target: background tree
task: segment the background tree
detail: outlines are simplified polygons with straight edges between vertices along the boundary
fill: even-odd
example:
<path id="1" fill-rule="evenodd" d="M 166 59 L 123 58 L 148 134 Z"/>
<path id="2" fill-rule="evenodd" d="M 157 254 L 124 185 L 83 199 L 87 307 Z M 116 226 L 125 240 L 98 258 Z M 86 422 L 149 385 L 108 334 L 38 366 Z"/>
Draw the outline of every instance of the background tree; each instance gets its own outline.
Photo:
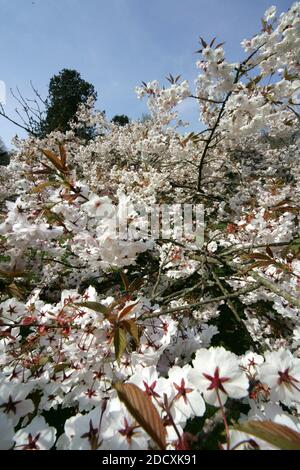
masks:
<path id="1" fill-rule="evenodd" d="M 37 127 L 37 134 L 42 137 L 46 136 L 49 132 L 56 130 L 63 132 L 70 130 L 70 121 L 76 121 L 76 113 L 80 104 L 85 104 L 91 95 L 96 101 L 97 95 L 94 86 L 83 79 L 77 70 L 63 69 L 58 74 L 53 76 L 50 81 L 48 96 L 45 102 L 46 110 L 46 114 L 45 118 L 41 120 Z M 77 136 L 84 138 L 90 138 L 93 133 L 93 129 L 89 128 L 77 130 Z"/>
<path id="2" fill-rule="evenodd" d="M 10 160 L 8 151 L 7 150 L 3 142 L 0 137 L 0 165 L 8 165 Z"/>
<path id="3" fill-rule="evenodd" d="M 123 114 L 121 115 L 115 115 L 112 119 L 111 121 L 116 124 L 121 125 L 119 126 L 124 126 L 130 122 L 128 116 L 127 116 Z"/>
<path id="4" fill-rule="evenodd" d="M 139 122 L 144 123 L 148 122 L 149 120 L 150 122 L 152 118 L 150 114 L 148 113 L 143 113 L 140 119 L 139 118 Z"/>

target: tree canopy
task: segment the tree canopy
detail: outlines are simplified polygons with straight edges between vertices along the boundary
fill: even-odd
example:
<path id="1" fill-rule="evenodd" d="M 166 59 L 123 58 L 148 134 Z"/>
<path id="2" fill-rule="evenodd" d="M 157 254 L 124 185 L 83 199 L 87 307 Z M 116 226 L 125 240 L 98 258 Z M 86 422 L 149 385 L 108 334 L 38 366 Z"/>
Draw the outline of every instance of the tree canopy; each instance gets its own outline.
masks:
<path id="1" fill-rule="evenodd" d="M 128 116 L 127 116 L 123 114 L 121 115 L 116 115 L 112 118 L 112 122 L 121 126 L 124 126 L 130 122 Z"/>
<path id="2" fill-rule="evenodd" d="M 0 137 L 0 165 L 5 165 L 9 164 L 9 154 L 5 146 L 5 145 L 1 139 Z"/>
<path id="3" fill-rule="evenodd" d="M 45 136 L 52 131 L 57 130 L 64 132 L 70 130 L 70 121 L 76 121 L 76 114 L 80 104 L 85 104 L 90 96 L 96 101 L 97 93 L 93 85 L 83 79 L 78 71 L 69 69 L 63 69 L 58 74 L 53 76 L 50 81 L 48 96 L 46 100 L 46 116 L 38 125 L 37 133 L 41 136 Z M 91 128 L 77 130 L 78 136 L 87 138 L 91 137 L 92 132 Z"/>

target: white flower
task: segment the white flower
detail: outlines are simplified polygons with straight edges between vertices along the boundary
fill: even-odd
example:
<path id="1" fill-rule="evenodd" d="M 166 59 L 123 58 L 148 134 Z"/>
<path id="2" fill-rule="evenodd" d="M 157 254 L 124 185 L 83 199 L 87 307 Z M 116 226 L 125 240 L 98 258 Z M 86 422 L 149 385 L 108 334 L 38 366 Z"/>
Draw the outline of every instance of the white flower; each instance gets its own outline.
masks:
<path id="1" fill-rule="evenodd" d="M 14 443 L 13 439 L 14 433 L 14 428 L 12 422 L 7 416 L 2 413 L 0 413 L 0 450 L 6 450 L 11 449 Z"/>
<path id="2" fill-rule="evenodd" d="M 293 342 L 292 347 L 295 348 L 300 346 L 300 326 L 297 326 L 293 331 Z"/>
<path id="3" fill-rule="evenodd" d="M 0 387 L 0 410 L 9 417 L 12 421 L 14 425 L 18 424 L 20 418 L 25 416 L 30 413 L 34 412 L 34 405 L 32 400 L 26 398 L 34 386 L 28 384 L 10 383 L 3 383 Z"/>
<path id="4" fill-rule="evenodd" d="M 245 371 L 252 375 L 256 374 L 258 370 L 258 366 L 262 364 L 264 360 L 263 356 L 257 354 L 251 351 L 249 351 L 242 357 L 240 362 Z"/>
<path id="5" fill-rule="evenodd" d="M 217 251 L 218 247 L 218 245 L 215 241 L 211 241 L 207 246 L 208 251 L 213 253 L 213 252 Z"/>
<path id="6" fill-rule="evenodd" d="M 157 369 L 155 366 L 145 367 L 138 365 L 135 369 L 135 373 L 130 378 L 129 382 L 135 384 L 149 396 L 154 398 L 153 403 L 156 403 L 155 399 L 159 399 L 161 401 L 163 398 L 164 393 L 169 394 L 171 388 L 168 380 L 162 377 L 158 377 Z"/>
<path id="7" fill-rule="evenodd" d="M 290 351 L 282 348 L 278 351 L 269 352 L 265 353 L 265 363 L 260 366 L 259 373 L 259 377 L 260 381 L 267 384 L 271 390 L 271 399 L 279 400 L 288 405 L 292 404 L 294 402 L 300 402 L 300 359 L 293 357 Z"/>
<path id="8" fill-rule="evenodd" d="M 94 194 L 90 194 L 89 201 L 83 204 L 82 207 L 88 214 L 91 217 L 107 217 L 111 218 L 115 213 L 115 209 L 110 198 L 106 196 L 104 197 L 100 197 Z"/>
<path id="9" fill-rule="evenodd" d="M 16 450 L 50 450 L 54 446 L 56 438 L 56 428 L 48 426 L 43 416 L 36 416 L 29 425 L 21 429 L 14 435 L 15 447 Z"/>
<path id="10" fill-rule="evenodd" d="M 104 430 L 107 436 L 111 437 L 113 433 L 108 422 L 105 407 L 99 406 L 86 415 L 78 414 L 72 417 L 65 422 L 65 436 L 59 440 L 59 447 L 70 450 L 97 450 L 101 445 L 103 438 L 103 434 Z"/>
<path id="11" fill-rule="evenodd" d="M 277 9 L 276 6 L 272 6 L 270 7 L 265 11 L 264 18 L 267 22 L 268 21 L 274 18 L 276 14 Z"/>
<path id="12" fill-rule="evenodd" d="M 108 415 L 109 423 L 104 434 L 103 449 L 112 450 L 144 450 L 148 448 L 148 440 L 151 439 L 147 435 L 126 409 L 120 402 L 118 399 L 112 399 L 108 406 Z"/>
<path id="13" fill-rule="evenodd" d="M 188 364 L 183 367 L 174 366 L 168 371 L 169 380 L 172 390 L 171 399 L 172 407 L 175 411 L 175 419 L 176 423 L 185 424 L 188 419 L 195 416 L 200 417 L 204 415 L 205 411 L 205 404 L 201 394 L 195 387 L 195 386 L 189 379 L 189 374 L 192 369 Z"/>
<path id="14" fill-rule="evenodd" d="M 191 382 L 199 391 L 203 393 L 204 398 L 210 405 L 219 406 L 225 403 L 228 397 L 235 398 L 241 398 L 248 395 L 248 380 L 245 373 L 240 370 L 237 356 L 221 347 L 212 347 L 208 349 L 201 349 L 196 352 L 196 356 L 193 362 L 193 368 L 188 375 Z"/>
<path id="15" fill-rule="evenodd" d="M 103 395 L 99 386 L 98 385 L 98 380 L 93 386 L 81 385 L 76 390 L 76 399 L 78 400 L 79 408 L 80 412 L 84 410 L 89 410 L 96 406 L 99 406 Z"/>

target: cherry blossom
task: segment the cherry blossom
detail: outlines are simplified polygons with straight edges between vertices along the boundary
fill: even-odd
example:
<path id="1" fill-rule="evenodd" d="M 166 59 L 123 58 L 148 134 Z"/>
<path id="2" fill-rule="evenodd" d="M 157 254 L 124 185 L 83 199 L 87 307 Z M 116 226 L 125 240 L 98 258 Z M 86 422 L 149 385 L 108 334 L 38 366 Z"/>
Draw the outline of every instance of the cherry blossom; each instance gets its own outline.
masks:
<path id="1" fill-rule="evenodd" d="M 65 423 L 65 433 L 59 439 L 57 443 L 58 450 L 97 450 L 101 448 L 103 442 L 104 436 L 111 436 L 113 432 L 109 433 L 109 424 L 107 421 L 107 416 L 105 412 L 105 402 L 102 402 L 99 406 L 88 413 L 84 415 L 78 414 L 69 419 Z"/>
<path id="2" fill-rule="evenodd" d="M 105 439 L 103 443 L 103 449 L 130 450 L 139 450 L 147 448 L 147 440 L 149 439 L 144 431 L 118 400 L 112 400 L 109 406 L 109 425 L 106 432 L 104 435 Z"/>
<path id="3" fill-rule="evenodd" d="M 54 445 L 56 438 L 56 428 L 48 426 L 45 420 L 42 416 L 36 416 L 28 426 L 17 431 L 13 438 L 15 442 L 15 450 L 50 450 Z"/>
<path id="4" fill-rule="evenodd" d="M 205 409 L 205 403 L 195 386 L 189 379 L 192 368 L 188 365 L 183 366 L 185 367 L 173 366 L 168 372 L 168 377 L 169 381 L 172 385 L 172 391 L 170 396 L 172 405 L 170 410 L 174 409 L 175 413 L 175 419 L 176 423 L 185 424 L 188 419 L 195 416 L 199 417 L 204 415 Z"/>
<path id="5" fill-rule="evenodd" d="M 21 388 L 17 383 L 13 384 L 9 383 L 2 383 L 0 389 L 0 408 L 1 412 L 11 419 L 14 425 L 18 424 L 19 419 L 34 411 L 34 406 L 32 400 L 26 398 L 32 389 L 32 385 L 28 384 L 23 384 Z"/>
<path id="6" fill-rule="evenodd" d="M 0 413 L 0 427 L 1 431 L 0 438 L 0 450 L 8 450 L 12 448 L 14 444 L 13 438 L 14 436 L 14 428 L 13 423 L 4 413 Z"/>
<path id="7" fill-rule="evenodd" d="M 272 396 L 274 400 L 278 400 L 289 405 L 294 402 L 300 402 L 300 359 L 294 358 L 290 351 L 282 349 L 275 351 L 265 353 L 265 362 L 259 367 L 259 377 L 261 381 L 265 383 L 270 387 Z"/>
<path id="8" fill-rule="evenodd" d="M 226 403 L 228 397 L 237 399 L 248 395 L 248 381 L 246 376 L 241 370 L 239 366 L 237 356 L 221 347 L 216 348 L 201 349 L 196 352 L 196 356 L 193 362 L 193 368 L 188 375 L 191 382 L 203 395 L 206 402 L 215 406 L 220 406 Z"/>

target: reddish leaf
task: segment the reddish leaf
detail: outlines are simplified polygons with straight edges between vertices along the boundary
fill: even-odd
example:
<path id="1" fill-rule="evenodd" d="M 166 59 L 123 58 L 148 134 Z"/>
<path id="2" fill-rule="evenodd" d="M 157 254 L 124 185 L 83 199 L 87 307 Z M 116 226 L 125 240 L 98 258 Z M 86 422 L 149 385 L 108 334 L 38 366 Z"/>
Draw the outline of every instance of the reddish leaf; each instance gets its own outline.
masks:
<path id="1" fill-rule="evenodd" d="M 66 162 L 67 156 L 65 148 L 62 144 L 59 144 L 60 155 L 62 164 L 65 168 L 66 165 Z"/>
<path id="2" fill-rule="evenodd" d="M 272 249 L 268 246 L 267 245 L 266 251 L 268 255 L 272 258 L 274 258 L 274 255 Z"/>
<path id="3" fill-rule="evenodd" d="M 238 231 L 238 226 L 232 223 L 228 223 L 227 228 L 227 232 L 230 233 L 234 233 Z"/>
<path id="4" fill-rule="evenodd" d="M 7 272 L 1 269 L 0 270 L 0 277 L 9 278 L 14 278 L 25 277 L 29 274 L 23 271 L 17 271 Z"/>
<path id="5" fill-rule="evenodd" d="M 126 307 L 120 312 L 119 311 L 118 319 L 120 320 L 122 319 L 129 314 L 132 310 L 138 303 L 139 302 L 135 302 L 134 304 L 129 305 Z"/>
<path id="6" fill-rule="evenodd" d="M 139 424 L 156 443 L 160 449 L 166 449 L 166 431 L 162 421 L 157 410 L 153 404 L 151 398 L 140 389 L 140 388 L 133 384 L 124 384 L 118 381 L 114 386 L 118 394 L 119 398 L 125 405 L 128 410 Z"/>
<path id="7" fill-rule="evenodd" d="M 270 257 L 267 255 L 262 253 L 256 252 L 255 252 L 251 254 L 250 253 L 249 258 L 257 260 L 261 260 L 270 261 Z"/>
<path id="8" fill-rule="evenodd" d="M 24 319 L 22 321 L 22 325 L 24 326 L 28 326 L 33 324 L 34 322 L 35 324 L 36 318 L 32 316 L 26 316 L 28 317 L 24 317 Z"/>
<path id="9" fill-rule="evenodd" d="M 168 77 L 165 78 L 172 84 L 174 84 L 174 78 L 171 74 L 171 72 Z"/>
<path id="10" fill-rule="evenodd" d="M 65 168 L 60 159 L 60 158 L 51 151 L 43 149 L 42 148 L 42 153 L 46 156 L 57 169 L 61 171 L 65 170 Z"/>
<path id="11" fill-rule="evenodd" d="M 273 264 L 273 261 L 271 260 L 260 260 L 262 261 L 257 261 L 249 266 L 249 269 L 254 269 L 256 267 L 267 267 Z"/>
<path id="12" fill-rule="evenodd" d="M 133 339 L 137 347 L 139 344 L 139 332 L 138 327 L 135 322 L 134 320 L 124 320 L 122 323 L 122 324 L 127 331 L 131 336 Z"/>
<path id="13" fill-rule="evenodd" d="M 128 291 L 131 293 L 133 293 L 141 287 L 144 281 L 140 278 L 136 278 L 129 286 Z"/>
<path id="14" fill-rule="evenodd" d="M 240 431 L 245 433 L 250 434 L 271 444 L 283 450 L 300 450 L 300 434 L 292 429 L 284 425 L 278 424 L 271 421 L 251 421 L 239 424 L 234 428 Z"/>

